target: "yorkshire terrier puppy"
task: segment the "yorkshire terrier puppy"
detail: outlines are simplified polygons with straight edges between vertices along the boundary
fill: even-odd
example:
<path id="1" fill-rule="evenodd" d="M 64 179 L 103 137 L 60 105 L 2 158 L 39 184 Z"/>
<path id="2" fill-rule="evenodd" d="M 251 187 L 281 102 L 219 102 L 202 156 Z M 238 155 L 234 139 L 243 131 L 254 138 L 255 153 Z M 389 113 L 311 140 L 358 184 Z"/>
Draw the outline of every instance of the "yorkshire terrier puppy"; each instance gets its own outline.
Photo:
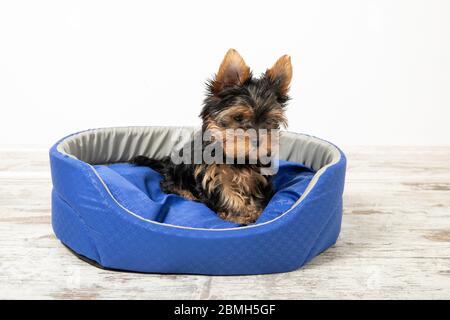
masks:
<path id="1" fill-rule="evenodd" d="M 204 203 L 224 220 L 246 225 L 255 222 L 271 198 L 273 191 L 270 176 L 261 171 L 265 165 L 253 157 L 251 151 L 258 150 L 263 144 L 270 156 L 270 141 L 274 138 L 273 133 L 282 126 L 286 127 L 285 107 L 289 99 L 288 92 L 292 74 L 291 58 L 285 54 L 275 64 L 258 78 L 254 78 L 249 68 L 236 50 L 230 49 L 226 54 L 215 77 L 207 82 L 207 93 L 200 116 L 202 120 L 202 132 L 211 131 L 219 134 L 209 141 L 203 141 L 201 145 L 203 151 L 212 144 L 220 146 L 224 160 L 236 160 L 237 155 L 243 155 L 244 162 L 223 161 L 216 163 L 202 160 L 198 163 L 185 163 L 175 164 L 169 156 L 160 160 L 139 156 L 133 159 L 132 163 L 153 168 L 163 176 L 160 185 L 163 192 L 176 194 L 188 199 Z M 249 136 L 244 133 L 250 129 L 258 133 L 256 142 L 249 140 Z M 241 134 L 230 136 L 230 129 L 241 132 Z"/>

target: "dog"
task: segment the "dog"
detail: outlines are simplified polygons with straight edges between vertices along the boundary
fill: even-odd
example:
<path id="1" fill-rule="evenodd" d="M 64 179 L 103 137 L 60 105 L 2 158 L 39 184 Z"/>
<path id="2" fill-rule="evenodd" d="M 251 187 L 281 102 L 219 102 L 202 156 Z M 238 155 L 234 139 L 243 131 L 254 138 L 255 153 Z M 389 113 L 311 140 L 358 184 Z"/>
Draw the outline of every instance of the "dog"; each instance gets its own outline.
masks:
<path id="1" fill-rule="evenodd" d="M 292 75 L 291 56 L 285 55 L 278 59 L 275 64 L 258 78 L 253 77 L 251 70 L 237 51 L 231 48 L 226 54 L 215 76 L 207 81 L 207 90 L 200 116 L 202 123 L 202 132 L 213 131 L 213 139 L 202 142 L 201 149 L 205 150 L 213 145 L 217 147 L 226 163 L 218 161 L 212 163 L 203 160 L 198 163 L 174 163 L 169 156 L 159 160 L 140 155 L 130 161 L 137 165 L 151 167 L 162 175 L 160 185 L 163 192 L 179 195 L 187 199 L 204 203 L 222 219 L 243 225 L 254 223 L 266 206 L 273 194 L 271 176 L 263 173 L 261 169 L 265 166 L 250 151 L 259 150 L 264 143 L 270 156 L 269 141 L 275 138 L 273 133 L 288 125 L 285 112 L 287 103 L 290 99 L 288 93 Z M 257 131 L 257 140 L 255 144 L 245 132 L 251 130 Z M 236 160 L 238 155 L 242 155 L 245 161 L 230 163 L 229 159 Z M 239 131 L 240 135 L 229 136 L 229 130 Z"/>

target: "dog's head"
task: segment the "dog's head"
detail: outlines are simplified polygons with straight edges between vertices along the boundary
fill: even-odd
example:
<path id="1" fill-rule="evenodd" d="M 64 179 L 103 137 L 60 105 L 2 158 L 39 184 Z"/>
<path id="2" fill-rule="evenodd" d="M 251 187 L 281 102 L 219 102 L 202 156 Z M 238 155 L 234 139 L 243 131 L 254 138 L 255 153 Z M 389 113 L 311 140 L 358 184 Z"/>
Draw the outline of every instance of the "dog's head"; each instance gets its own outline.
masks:
<path id="1" fill-rule="evenodd" d="M 247 158 L 252 158 L 256 154 L 270 154 L 273 143 L 273 132 L 281 127 L 287 127 L 287 120 L 285 116 L 285 106 L 289 99 L 288 92 L 292 74 L 291 59 L 287 54 L 278 59 L 275 64 L 258 78 L 253 77 L 250 69 L 236 50 L 230 49 L 226 54 L 215 77 L 207 82 L 207 95 L 204 101 L 204 106 L 200 115 L 203 121 L 203 131 L 215 131 L 214 135 L 220 134 L 224 152 L 226 156 L 235 158 L 243 155 Z"/>

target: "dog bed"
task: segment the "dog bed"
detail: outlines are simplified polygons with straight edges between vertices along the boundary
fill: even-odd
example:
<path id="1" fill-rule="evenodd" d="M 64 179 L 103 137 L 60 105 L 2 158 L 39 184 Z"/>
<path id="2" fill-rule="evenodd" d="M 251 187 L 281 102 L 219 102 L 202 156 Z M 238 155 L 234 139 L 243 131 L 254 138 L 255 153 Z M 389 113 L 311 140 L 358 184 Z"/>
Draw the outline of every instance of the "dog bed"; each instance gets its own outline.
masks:
<path id="1" fill-rule="evenodd" d="M 342 197 L 345 175 L 346 158 L 336 146 L 312 136 L 288 132 L 280 133 L 280 159 L 279 171 L 273 178 L 275 193 L 264 211 L 254 224 L 243 226 L 222 220 L 204 204 L 187 200 L 176 195 L 162 193 L 159 187 L 161 176 L 150 168 L 132 165 L 127 162 L 135 156 L 142 154 L 155 158 L 161 158 L 188 142 L 196 130 L 190 127 L 127 127 L 89 130 L 71 135 L 56 143 L 50 150 L 50 159 L 53 185 L 52 198 L 52 224 L 56 236 L 78 256 L 100 267 L 112 269 L 142 272 L 222 275 L 257 274 L 284 272 L 297 269 L 336 242 L 340 229 L 342 213 Z"/>

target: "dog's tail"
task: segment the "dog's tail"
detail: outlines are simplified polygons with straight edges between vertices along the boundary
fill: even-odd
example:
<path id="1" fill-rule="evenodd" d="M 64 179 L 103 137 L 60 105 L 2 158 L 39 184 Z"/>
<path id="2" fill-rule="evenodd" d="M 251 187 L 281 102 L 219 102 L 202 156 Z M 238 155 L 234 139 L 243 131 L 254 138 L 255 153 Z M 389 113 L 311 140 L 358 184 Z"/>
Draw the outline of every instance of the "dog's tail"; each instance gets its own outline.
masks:
<path id="1" fill-rule="evenodd" d="M 170 160 L 170 157 L 166 157 L 162 159 L 158 160 L 157 159 L 149 158 L 145 156 L 140 155 L 135 157 L 130 161 L 133 164 L 140 166 L 146 166 L 151 168 L 160 173 L 162 172 L 165 167 L 166 167 Z"/>

